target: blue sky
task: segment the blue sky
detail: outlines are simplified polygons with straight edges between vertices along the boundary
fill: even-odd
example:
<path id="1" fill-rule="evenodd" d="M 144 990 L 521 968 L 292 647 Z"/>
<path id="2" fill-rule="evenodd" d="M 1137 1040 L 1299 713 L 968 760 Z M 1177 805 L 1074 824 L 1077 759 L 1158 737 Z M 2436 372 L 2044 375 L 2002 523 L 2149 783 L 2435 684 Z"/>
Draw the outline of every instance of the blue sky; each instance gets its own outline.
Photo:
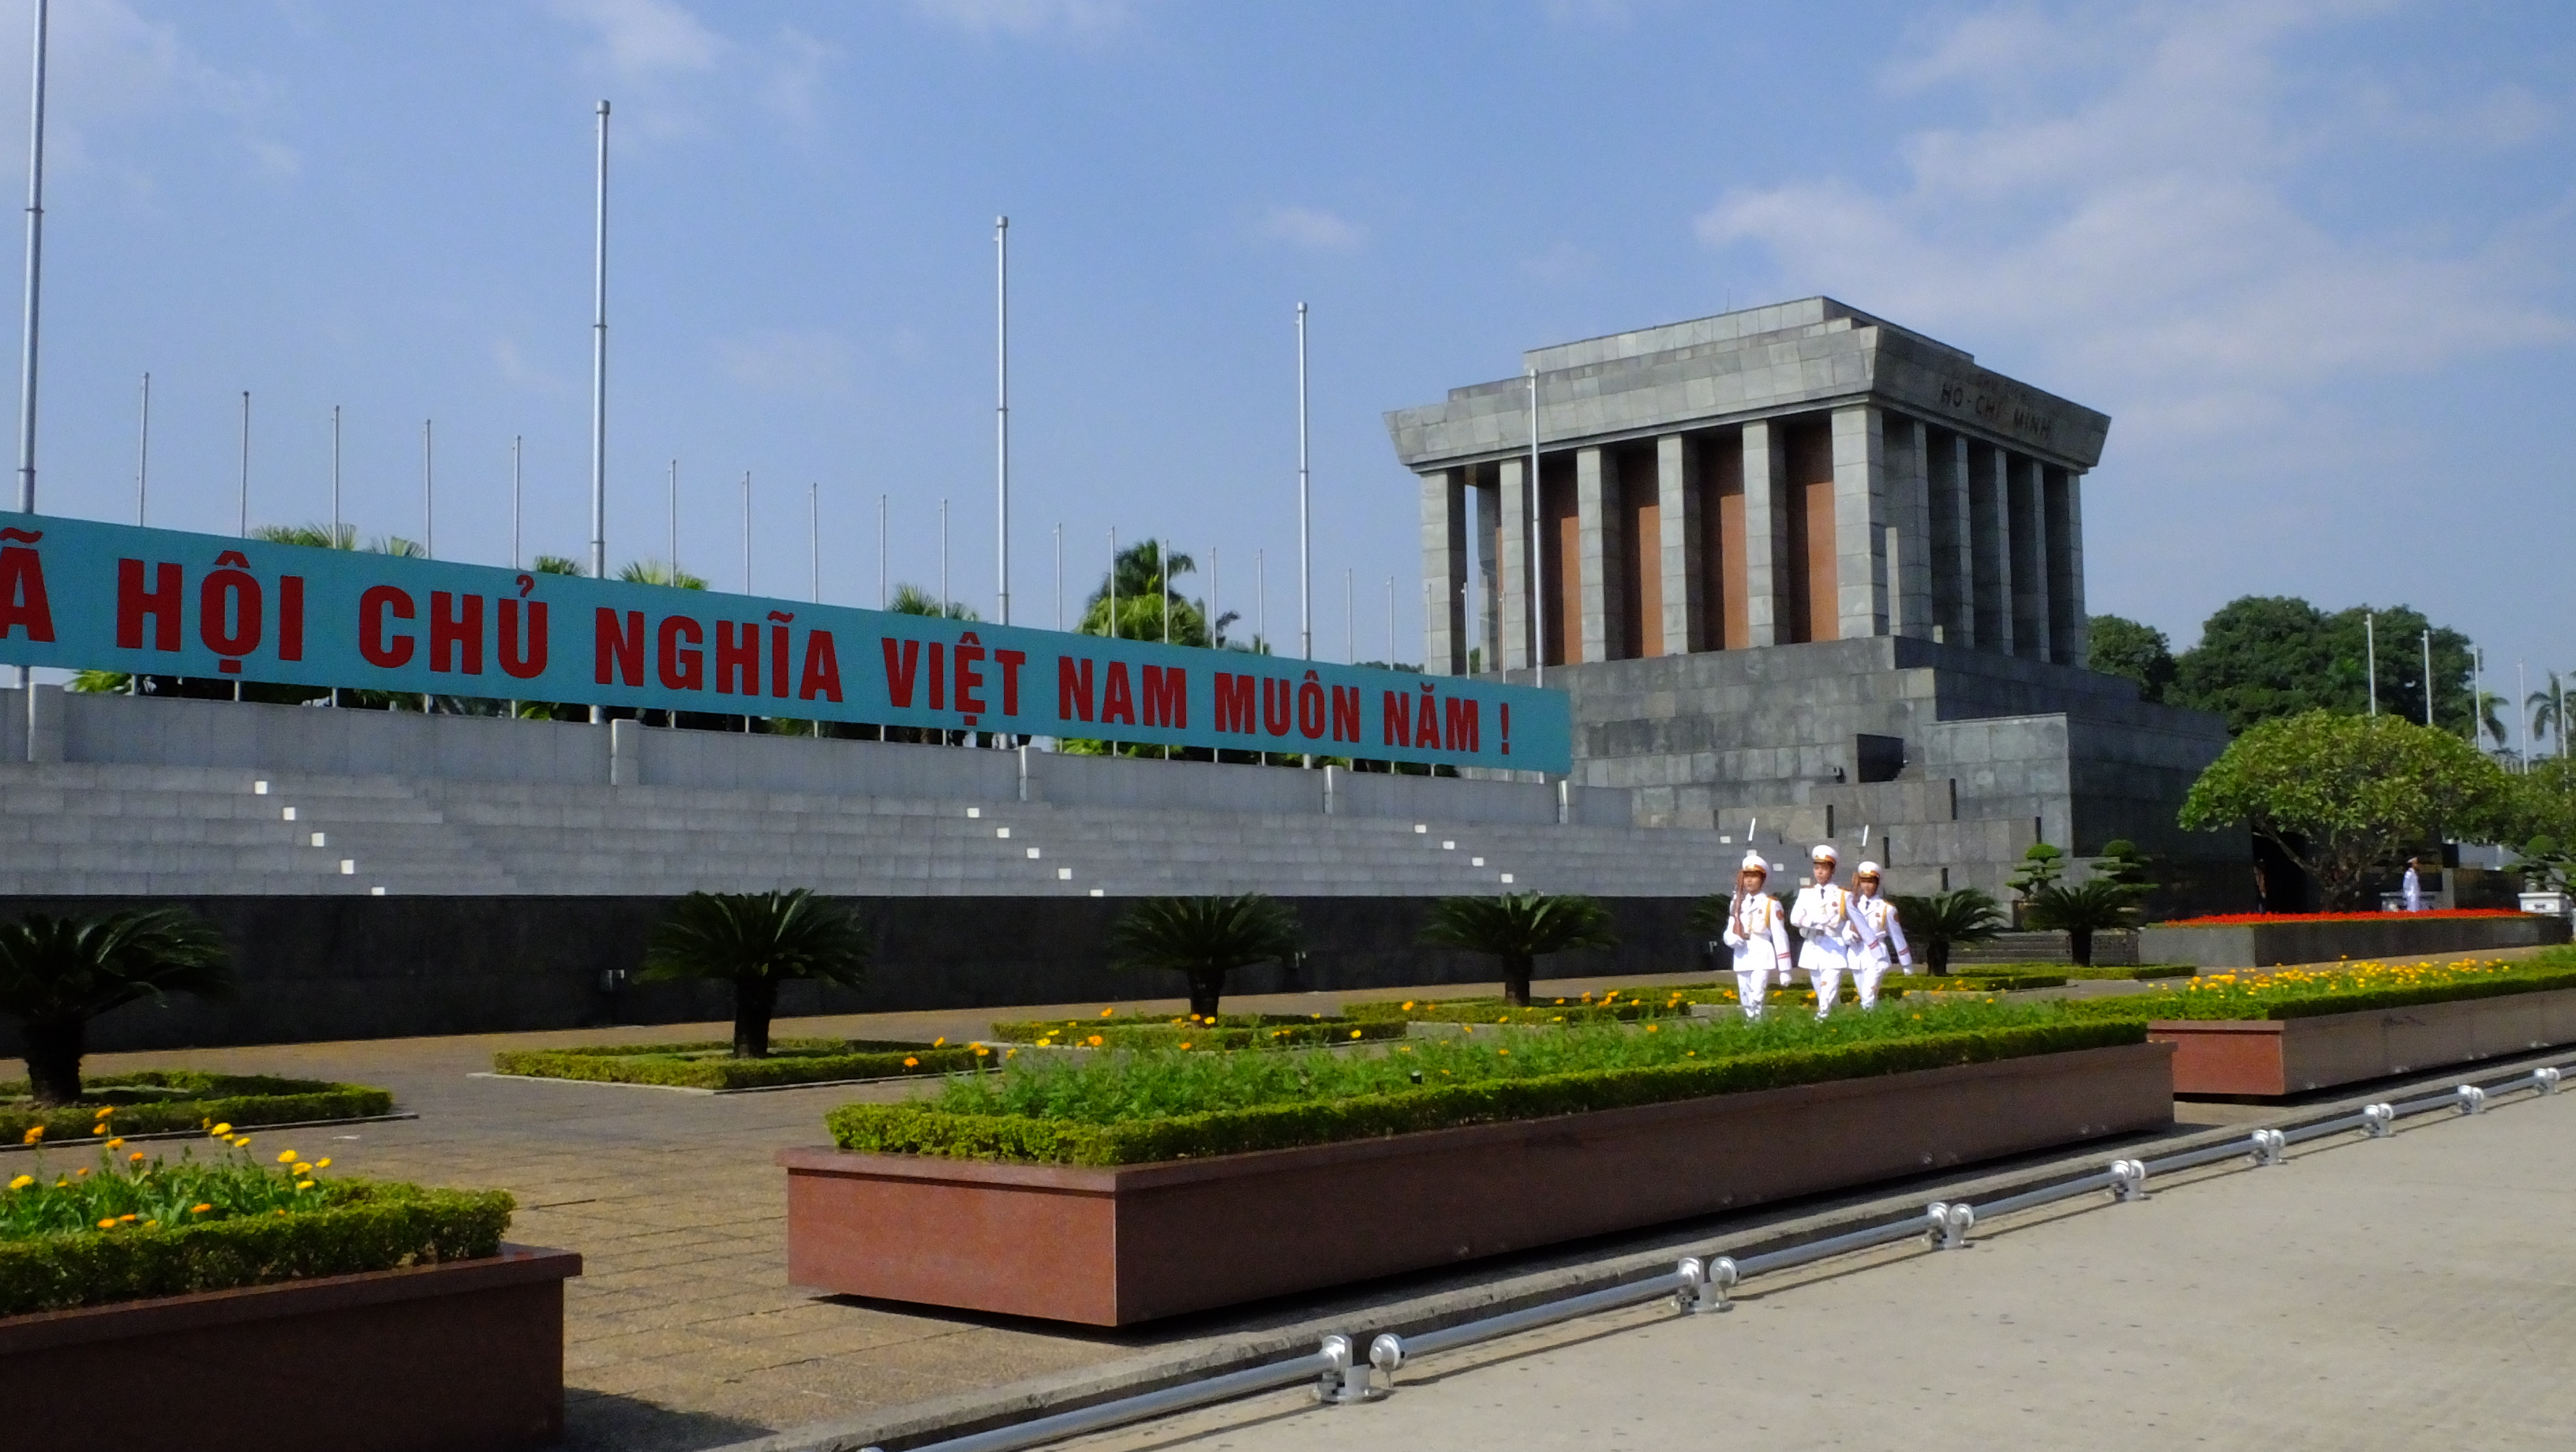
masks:
<path id="1" fill-rule="evenodd" d="M 821 5 L 609 0 L 415 6 L 60 0 L 55 17 L 41 472 L 44 509 L 131 518 L 138 375 L 153 373 L 152 521 L 232 527 L 241 390 L 252 391 L 252 518 L 307 521 L 327 512 L 328 413 L 345 406 L 348 515 L 369 533 L 418 534 L 421 421 L 436 420 L 439 554 L 507 561 L 509 440 L 525 435 L 529 551 L 581 554 L 586 540 L 591 106 L 613 99 L 611 561 L 664 554 L 664 464 L 680 460 L 684 562 L 738 589 L 741 474 L 754 475 L 754 588 L 805 592 L 805 486 L 821 485 L 826 598 L 874 601 L 877 495 L 888 494 L 895 578 L 936 583 L 938 500 L 951 499 L 955 594 L 990 612 L 992 565 L 992 218 L 1012 215 L 1016 618 L 1053 623 L 1052 527 L 1063 523 L 1069 595 L 1098 579 L 1110 527 L 1223 557 L 1223 604 L 1250 614 L 1253 552 L 1266 550 L 1271 634 L 1295 622 L 1293 305 L 1312 305 L 1317 653 L 1341 656 L 1350 570 L 1358 656 L 1383 656 L 1393 575 L 1399 658 L 1419 656 L 1416 496 L 1389 451 L 1380 413 L 1514 371 L 1523 348 L 1821 291 L 1972 350 L 1988 364 L 2113 414 L 2110 448 L 2086 495 L 2091 602 L 2191 638 L 2208 610 L 2243 592 L 2416 604 L 2486 643 L 2494 668 L 2576 666 L 2569 536 L 2571 127 L 2576 31 L 2563 7 L 2354 3 L 1715 6 L 1636 0 L 1256 6 L 1153 0 L 896 0 Z M 0 37 L 25 36 L 25 6 L 0 4 Z M 24 115 L 15 62 L 0 103 Z"/>

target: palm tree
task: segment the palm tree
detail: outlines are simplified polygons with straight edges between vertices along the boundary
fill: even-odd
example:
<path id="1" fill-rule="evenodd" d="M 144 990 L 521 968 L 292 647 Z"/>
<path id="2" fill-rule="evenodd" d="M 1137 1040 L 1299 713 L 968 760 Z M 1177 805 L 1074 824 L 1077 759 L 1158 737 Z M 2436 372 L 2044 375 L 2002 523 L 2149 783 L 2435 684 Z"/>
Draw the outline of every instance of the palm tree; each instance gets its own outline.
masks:
<path id="1" fill-rule="evenodd" d="M 261 525 L 250 531 L 253 538 L 267 542 L 355 552 L 359 547 L 356 526 L 344 523 L 335 527 L 327 524 L 315 523 L 302 525 Z"/>
<path id="2" fill-rule="evenodd" d="M 2508 699 L 2499 692 L 2478 691 L 2476 701 L 2477 724 L 2495 744 L 2494 750 L 2502 750 L 2510 743 L 2510 735 L 2501 718 L 2500 709 Z"/>
<path id="3" fill-rule="evenodd" d="M 127 1004 L 177 991 L 221 998 L 233 987 L 224 940 L 211 926 L 178 909 L 160 909 L 75 918 L 30 914 L 0 927 L 0 1012 L 19 1021 L 33 1099 L 40 1106 L 61 1107 L 79 1100 L 87 1024 L 91 1019 Z"/>
<path id="4" fill-rule="evenodd" d="M 1264 894 L 1251 893 L 1233 896 L 1162 897 L 1146 900 L 1122 916 L 1110 936 L 1116 967 L 1176 971 L 1186 976 L 1191 1014 L 1214 1019 L 1227 973 L 1258 962 L 1289 959 L 1299 948 L 1298 924 L 1291 910 Z"/>
<path id="5" fill-rule="evenodd" d="M 928 589 L 909 583 L 897 583 L 887 609 L 891 613 L 975 621 L 981 620 L 979 614 L 970 606 L 953 600 L 943 603 Z"/>
<path id="6" fill-rule="evenodd" d="M 1101 585 L 1092 592 L 1075 627 L 1077 633 L 1156 641 L 1167 639 L 1175 645 L 1210 646 L 1239 615 L 1231 611 L 1210 623 L 1204 605 L 1169 587 L 1170 579 L 1195 572 L 1194 558 L 1175 551 L 1166 556 L 1160 540 L 1148 539 L 1119 551 L 1114 567 L 1115 621 L 1111 619 L 1112 576 L 1105 574 Z"/>
<path id="7" fill-rule="evenodd" d="M 708 581 L 668 561 L 652 559 L 631 561 L 620 569 L 616 578 L 624 582 L 677 587 L 682 589 L 703 591 L 709 588 Z"/>
<path id="8" fill-rule="evenodd" d="M 765 1058 L 780 982 L 806 978 L 855 989 L 862 981 L 873 947 L 865 930 L 850 915 L 801 889 L 753 894 L 692 892 L 680 900 L 651 936 L 640 978 L 645 980 L 720 979 L 733 983 L 735 1003 L 732 1057 Z"/>
<path id="9" fill-rule="evenodd" d="M 2561 740 L 2560 755 L 2564 755 L 2565 714 L 2564 703 L 2564 688 L 2557 674 L 2553 671 L 2548 673 L 2546 687 L 2528 694 L 2525 705 L 2529 713 L 2531 736 L 2534 743 L 2545 742 L 2556 734 Z"/>
<path id="10" fill-rule="evenodd" d="M 1928 896 L 1902 895 L 1890 898 L 1911 946 L 1921 953 L 1931 976 L 1948 976 L 1952 947 L 1991 941 L 2009 925 L 1994 897 L 1977 888 L 1964 888 Z"/>
<path id="11" fill-rule="evenodd" d="M 2137 901 L 2145 889 L 2098 875 L 2072 887 L 2051 885 L 2030 894 L 2025 920 L 2033 928 L 2068 932 L 2073 961 L 2080 966 L 2092 966 L 2092 936 L 2098 930 L 2115 930 L 2129 926 L 2134 919 Z"/>
<path id="12" fill-rule="evenodd" d="M 1441 898 L 1419 937 L 1425 945 L 1452 947 L 1489 954 L 1501 959 L 1505 998 L 1514 1006 L 1528 1006 L 1535 958 L 1570 949 L 1612 947 L 1618 942 L 1609 913 L 1599 900 L 1580 894 L 1551 895 L 1534 892 L 1488 898 L 1467 896 Z"/>

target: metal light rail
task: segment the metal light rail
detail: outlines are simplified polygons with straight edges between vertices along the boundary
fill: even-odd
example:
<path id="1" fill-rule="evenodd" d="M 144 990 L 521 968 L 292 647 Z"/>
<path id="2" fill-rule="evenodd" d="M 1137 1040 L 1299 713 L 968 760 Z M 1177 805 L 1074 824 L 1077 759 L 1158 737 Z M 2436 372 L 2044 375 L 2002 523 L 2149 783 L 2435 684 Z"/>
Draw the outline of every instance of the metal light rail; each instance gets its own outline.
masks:
<path id="1" fill-rule="evenodd" d="M 2246 1137 L 2154 1159 L 2117 1159 L 2102 1170 L 1983 1202 L 1934 1202 L 1912 1216 L 1743 1257 L 1683 1257 L 1672 1270 L 1631 1282 L 1406 1337 L 1389 1331 L 1373 1338 L 1365 1361 L 1356 1361 L 1349 1337 L 1327 1334 L 1313 1354 L 921 1446 L 914 1452 L 1015 1452 L 1062 1439 L 1314 1380 L 1318 1399 L 1333 1404 L 1374 1400 L 1390 1393 L 1396 1372 L 1410 1360 L 1593 1314 L 1669 1299 L 1682 1315 L 1728 1310 L 1730 1291 L 1751 1278 L 1918 1237 L 1937 1250 L 1965 1248 L 1977 1223 L 2107 1190 L 2116 1204 L 2145 1200 L 2150 1179 L 2243 1157 L 2261 1168 L 2285 1164 L 2288 1147 L 2358 1130 L 2370 1139 L 2386 1138 L 2399 1120 L 2445 1111 L 2464 1116 L 2484 1113 L 2505 1094 L 2559 1092 L 2567 1066 L 2552 1066 L 2463 1080 L 2448 1092 L 2399 1102 L 2381 1102 L 2297 1126 L 2253 1130 Z"/>

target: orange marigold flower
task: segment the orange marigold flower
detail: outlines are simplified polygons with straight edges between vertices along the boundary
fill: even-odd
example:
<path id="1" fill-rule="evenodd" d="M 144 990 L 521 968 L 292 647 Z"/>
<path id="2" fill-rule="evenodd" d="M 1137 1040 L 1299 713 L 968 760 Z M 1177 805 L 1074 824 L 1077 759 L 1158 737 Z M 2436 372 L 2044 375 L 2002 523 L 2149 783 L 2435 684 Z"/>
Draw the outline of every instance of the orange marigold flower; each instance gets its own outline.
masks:
<path id="1" fill-rule="evenodd" d="M 917 1067 L 919 1063 L 918 1057 L 907 1057 L 903 1062 L 903 1066 L 907 1068 Z"/>

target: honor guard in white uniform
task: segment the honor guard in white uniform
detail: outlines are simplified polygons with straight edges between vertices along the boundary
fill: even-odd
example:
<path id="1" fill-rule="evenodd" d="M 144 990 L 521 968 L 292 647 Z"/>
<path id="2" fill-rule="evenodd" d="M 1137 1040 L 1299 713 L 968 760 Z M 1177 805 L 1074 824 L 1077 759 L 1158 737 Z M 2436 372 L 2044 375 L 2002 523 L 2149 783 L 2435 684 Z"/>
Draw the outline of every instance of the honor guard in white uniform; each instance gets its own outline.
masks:
<path id="1" fill-rule="evenodd" d="M 1722 938 L 1731 952 L 1741 1008 L 1747 1020 L 1760 1020 L 1771 977 L 1776 973 L 1786 982 L 1791 961 L 1783 915 L 1777 901 L 1765 891 L 1768 867 L 1758 853 L 1747 853 L 1743 860 Z"/>
<path id="2" fill-rule="evenodd" d="M 1797 963 L 1808 975 L 1817 997 L 1816 1018 L 1827 1018 L 1839 994 L 1842 978 L 1860 941 L 1860 932 L 1850 913 L 1851 895 L 1832 881 L 1839 862 L 1832 846 L 1820 844 L 1812 850 L 1813 874 L 1811 883 L 1801 888 L 1792 908 L 1790 921 L 1803 937 Z"/>
<path id="3" fill-rule="evenodd" d="M 1864 1009 L 1875 1007 L 1880 980 L 1893 964 L 1901 964 L 1909 976 L 1914 965 L 1895 905 L 1880 895 L 1880 869 L 1875 862 L 1863 861 L 1855 871 L 1855 894 L 1849 902 L 1849 913 L 1860 934 L 1860 945 L 1853 955 L 1853 973 L 1859 1005 Z"/>

